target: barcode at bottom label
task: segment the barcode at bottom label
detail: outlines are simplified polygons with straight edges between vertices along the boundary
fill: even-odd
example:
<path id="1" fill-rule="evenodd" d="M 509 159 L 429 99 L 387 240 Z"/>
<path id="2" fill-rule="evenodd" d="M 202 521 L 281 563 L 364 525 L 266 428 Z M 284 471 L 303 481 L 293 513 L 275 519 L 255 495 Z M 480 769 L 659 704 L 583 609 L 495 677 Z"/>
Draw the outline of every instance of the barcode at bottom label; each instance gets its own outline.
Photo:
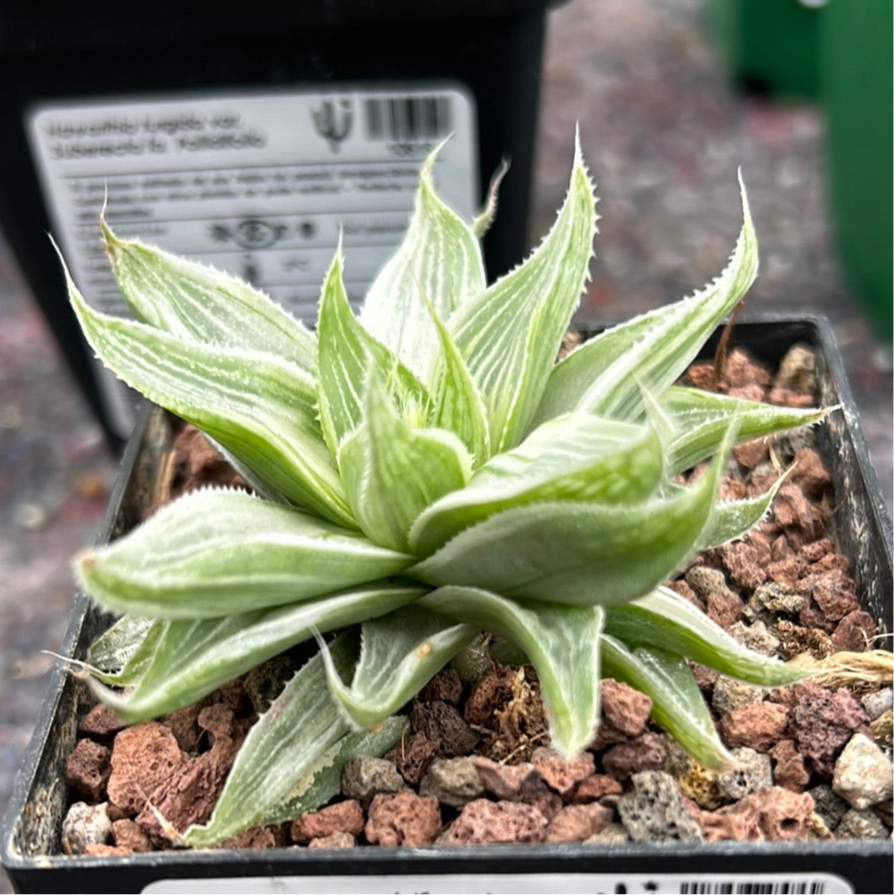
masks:
<path id="1" fill-rule="evenodd" d="M 855 891 L 846 880 L 833 874 L 810 873 L 734 875 L 728 874 L 551 874 L 529 873 L 525 874 L 425 874 L 369 876 L 289 876 L 211 879 L 171 879 L 152 883 L 142 891 L 156 895 L 174 893 L 227 895 L 248 892 L 270 895 L 274 893 L 302 893 L 306 895 L 455 895 L 543 895 L 550 892 L 566 895 L 664 895 L 669 892 L 675 895 L 849 895 Z"/>

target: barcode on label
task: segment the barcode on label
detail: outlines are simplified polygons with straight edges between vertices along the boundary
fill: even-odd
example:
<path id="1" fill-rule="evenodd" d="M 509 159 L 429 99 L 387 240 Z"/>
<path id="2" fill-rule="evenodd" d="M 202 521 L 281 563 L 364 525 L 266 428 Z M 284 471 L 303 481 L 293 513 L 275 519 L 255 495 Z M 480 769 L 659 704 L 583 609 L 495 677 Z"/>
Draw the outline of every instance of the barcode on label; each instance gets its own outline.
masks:
<path id="1" fill-rule="evenodd" d="M 743 881 L 739 882 L 681 882 L 679 892 L 683 895 L 822 895 L 826 892 L 825 884 L 820 881 L 759 882 L 753 881 Z"/>
<path id="2" fill-rule="evenodd" d="M 451 99 L 445 95 L 372 97 L 365 100 L 365 117 L 368 139 L 376 141 L 407 142 L 428 141 L 445 136 L 453 129 Z"/>

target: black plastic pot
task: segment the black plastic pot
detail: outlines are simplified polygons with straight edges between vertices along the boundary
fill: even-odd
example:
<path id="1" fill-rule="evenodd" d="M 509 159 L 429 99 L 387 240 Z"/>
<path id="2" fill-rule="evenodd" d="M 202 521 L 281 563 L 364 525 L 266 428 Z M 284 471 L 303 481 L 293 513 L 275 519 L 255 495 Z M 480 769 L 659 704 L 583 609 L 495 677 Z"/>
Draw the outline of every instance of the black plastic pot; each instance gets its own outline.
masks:
<path id="1" fill-rule="evenodd" d="M 355 892 L 573 892 L 831 893 L 892 891 L 892 845 L 890 840 L 855 840 L 798 842 L 632 843 L 613 845 L 578 844 L 452 848 L 362 848 L 327 852 L 302 849 L 175 851 L 116 857 L 67 857 L 60 854 L 60 825 L 67 804 L 62 765 L 75 743 L 78 717 L 91 701 L 85 686 L 57 668 L 2 829 L 2 863 L 19 892 Z M 760 359 L 775 365 L 794 343 L 806 343 L 817 349 L 821 404 L 842 406 L 817 432 L 817 447 L 832 471 L 835 507 L 832 534 L 854 562 L 854 576 L 863 607 L 875 617 L 887 621 L 892 615 L 892 528 L 862 437 L 856 411 L 828 323 L 822 318 L 738 324 L 731 339 Z M 100 538 L 105 540 L 126 530 L 137 519 L 157 468 L 172 440 L 170 420 L 162 411 L 149 406 L 128 448 Z M 111 619 L 82 595 L 77 600 L 64 648 L 65 654 L 79 658 Z"/>
<path id="2" fill-rule="evenodd" d="M 53 231 L 70 258 L 65 229 L 52 214 L 51 189 L 42 181 L 35 146 L 29 138 L 29 118 L 40 109 L 95 104 L 190 100 L 199 103 L 230 96 L 237 111 L 240 97 L 275 97 L 296 91 L 339 95 L 342 90 L 375 88 L 399 92 L 453 86 L 472 102 L 475 146 L 469 169 L 481 192 L 505 155 L 511 159 L 511 173 L 501 199 L 501 214 L 483 243 L 491 277 L 504 273 L 527 249 L 526 225 L 546 11 L 556 0 L 425 0 L 308 0 L 298 3 L 257 0 L 248 4 L 158 1 L 136 22 L 99 3 L 0 3 L 0 157 L 0 225 L 75 377 L 111 441 L 118 447 L 131 431 L 129 404 L 122 408 L 122 393 L 109 385 L 85 343 L 67 301 L 63 275 L 46 234 Z M 65 129 L 62 150 L 105 154 L 98 193 L 85 204 L 83 213 L 93 225 L 102 205 L 102 177 L 114 197 L 113 162 L 129 161 L 131 168 L 155 150 L 138 148 L 131 131 L 120 131 L 120 105 L 107 118 L 87 124 L 86 138 L 102 137 L 105 145 L 70 145 L 75 130 Z M 249 230 L 233 243 L 234 250 L 258 248 L 263 234 Z M 209 229 L 221 221 L 201 209 L 184 212 Z M 242 207 L 226 225 L 231 228 L 257 224 Z M 140 234 L 147 237 L 155 206 L 144 203 L 139 213 L 148 215 Z M 439 140 L 459 127 L 453 119 L 432 135 Z M 374 224 L 381 223 L 381 210 L 363 211 Z M 244 270 L 233 270 L 252 280 L 250 254 Z M 300 196 L 289 212 L 302 214 Z"/>

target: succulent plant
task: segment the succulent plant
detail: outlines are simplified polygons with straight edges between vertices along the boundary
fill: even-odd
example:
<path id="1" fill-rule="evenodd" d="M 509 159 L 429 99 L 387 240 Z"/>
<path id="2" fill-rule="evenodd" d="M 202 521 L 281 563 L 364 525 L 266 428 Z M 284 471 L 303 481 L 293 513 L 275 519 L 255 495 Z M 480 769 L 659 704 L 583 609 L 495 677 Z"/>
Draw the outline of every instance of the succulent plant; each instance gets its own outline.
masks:
<path id="1" fill-rule="evenodd" d="M 766 513 L 776 489 L 753 499 L 718 501 L 718 484 L 733 443 L 822 419 L 823 410 L 776 408 L 674 384 L 721 320 L 738 304 L 757 273 L 757 249 L 744 188 L 742 229 L 726 269 L 702 291 L 608 330 L 555 361 L 588 276 L 597 221 L 593 188 L 577 143 L 568 192 L 551 230 L 524 263 L 487 286 L 479 241 L 492 213 L 467 224 L 438 198 L 433 185 L 436 151 L 423 166 L 414 209 L 403 243 L 372 284 L 357 317 L 344 290 L 340 245 L 323 283 L 314 333 L 261 293 L 231 276 L 135 241 L 121 239 L 101 220 L 107 254 L 133 320 L 92 310 L 68 277 L 70 298 L 87 338 L 104 363 L 140 393 L 201 429 L 249 483 L 252 492 L 209 488 L 181 497 L 119 540 L 84 553 L 75 563 L 81 586 L 101 604 L 124 616 L 92 646 L 85 665 L 95 691 L 129 724 L 179 708 L 302 641 L 316 638 L 321 647 L 250 731 L 209 823 L 185 831 L 183 843 L 205 846 L 255 824 L 287 820 L 332 798 L 349 755 L 387 751 L 405 729 L 400 708 L 483 630 L 514 644 L 538 673 L 553 748 L 570 755 L 590 745 L 599 721 L 599 680 L 606 675 L 628 683 L 652 697 L 654 719 L 705 765 L 729 762 L 685 658 L 766 687 L 790 683 L 804 672 L 750 652 L 662 582 L 699 550 L 738 538 Z M 710 458 L 705 474 L 685 485 L 679 474 Z"/>

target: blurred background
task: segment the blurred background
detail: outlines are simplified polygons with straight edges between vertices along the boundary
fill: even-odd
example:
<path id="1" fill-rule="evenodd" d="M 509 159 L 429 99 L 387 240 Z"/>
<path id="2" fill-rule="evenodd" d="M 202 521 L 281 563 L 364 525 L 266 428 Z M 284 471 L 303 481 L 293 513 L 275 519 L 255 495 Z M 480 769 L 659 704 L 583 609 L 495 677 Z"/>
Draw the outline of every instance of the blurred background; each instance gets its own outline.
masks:
<path id="1" fill-rule="evenodd" d="M 741 219 L 736 171 L 744 174 L 761 250 L 761 273 L 747 300 L 747 313 L 823 314 L 832 321 L 889 513 L 892 504 L 891 239 L 891 9 L 886 0 L 865 0 L 850 5 L 886 8 L 877 49 L 852 39 L 849 51 L 830 46 L 815 18 L 849 4 L 725 0 L 572 0 L 548 6 L 543 59 L 523 59 L 539 89 L 526 241 L 532 246 L 549 226 L 565 192 L 577 122 L 585 157 L 598 187 L 600 222 L 591 280 L 578 317 L 582 323 L 611 323 L 693 292 L 720 272 L 735 242 Z M 116 459 L 10 249 L 0 238 L 0 757 L 0 808 L 5 806 L 37 715 L 53 659 L 41 651 L 60 647 L 73 597 L 69 557 L 94 539 L 115 474 Z M 833 90 L 821 61 L 849 52 L 851 75 L 869 60 L 885 72 L 873 94 L 845 82 Z M 502 190 L 523 190 L 524 163 L 512 167 Z M 832 162 L 856 152 L 839 180 Z M 840 130 L 860 136 L 860 149 L 849 148 Z M 4 209 L 8 226 L 21 209 Z M 510 116 L 516 97 L 503 98 Z M 0 892 L 12 891 L 2 875 Z M 482 61 L 499 67 L 500 57 Z"/>

